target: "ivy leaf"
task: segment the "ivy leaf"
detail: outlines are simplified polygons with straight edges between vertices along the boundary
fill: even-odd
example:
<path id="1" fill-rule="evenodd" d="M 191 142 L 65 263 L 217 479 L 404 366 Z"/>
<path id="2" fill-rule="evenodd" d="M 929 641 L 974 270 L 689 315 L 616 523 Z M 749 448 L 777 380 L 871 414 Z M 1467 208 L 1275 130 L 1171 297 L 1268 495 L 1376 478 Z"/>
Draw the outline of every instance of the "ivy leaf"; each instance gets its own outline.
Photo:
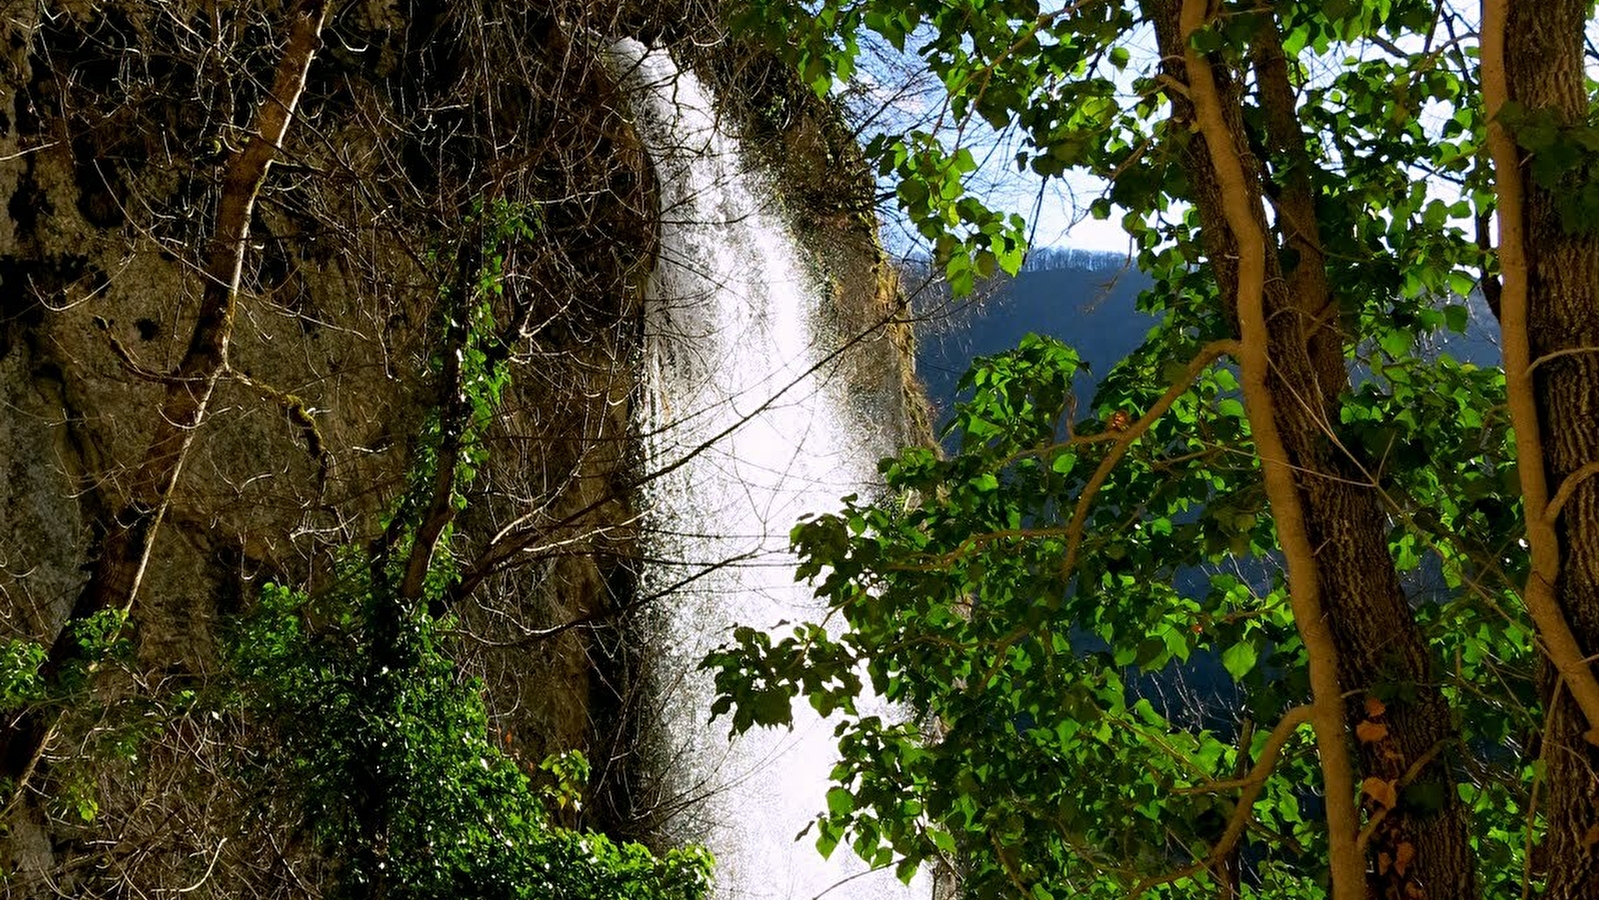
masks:
<path id="1" fill-rule="evenodd" d="M 1362 783 L 1362 794 L 1371 799 L 1381 809 L 1392 809 L 1398 804 L 1398 795 L 1395 781 L 1381 778 L 1380 776 L 1369 776 Z"/>

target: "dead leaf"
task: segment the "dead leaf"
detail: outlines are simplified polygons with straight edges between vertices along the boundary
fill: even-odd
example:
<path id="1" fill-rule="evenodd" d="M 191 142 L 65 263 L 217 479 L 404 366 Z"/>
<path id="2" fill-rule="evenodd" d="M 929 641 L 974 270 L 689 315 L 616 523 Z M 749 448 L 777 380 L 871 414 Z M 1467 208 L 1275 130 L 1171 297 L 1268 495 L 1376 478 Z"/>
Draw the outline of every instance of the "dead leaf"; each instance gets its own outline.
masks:
<path id="1" fill-rule="evenodd" d="M 1416 855 L 1416 850 L 1413 844 L 1407 841 L 1399 844 L 1395 849 L 1394 869 L 1399 875 L 1404 876 L 1409 865 L 1414 859 Z"/>
<path id="2" fill-rule="evenodd" d="M 1395 781 L 1386 780 L 1376 776 L 1372 776 L 1365 779 L 1362 785 L 1362 792 L 1382 808 L 1391 810 L 1397 803 L 1397 791 Z"/>
<path id="3" fill-rule="evenodd" d="M 1584 835 L 1584 846 L 1591 847 L 1599 843 L 1599 824 L 1593 824 L 1588 827 Z"/>
<path id="4" fill-rule="evenodd" d="M 1366 720 L 1357 724 L 1355 731 L 1358 740 L 1362 743 L 1374 743 L 1382 740 L 1388 736 L 1388 725 Z"/>
<path id="5" fill-rule="evenodd" d="M 1387 706 L 1381 700 L 1374 696 L 1368 695 L 1365 700 L 1365 708 L 1367 716 L 1373 718 L 1384 715 Z"/>

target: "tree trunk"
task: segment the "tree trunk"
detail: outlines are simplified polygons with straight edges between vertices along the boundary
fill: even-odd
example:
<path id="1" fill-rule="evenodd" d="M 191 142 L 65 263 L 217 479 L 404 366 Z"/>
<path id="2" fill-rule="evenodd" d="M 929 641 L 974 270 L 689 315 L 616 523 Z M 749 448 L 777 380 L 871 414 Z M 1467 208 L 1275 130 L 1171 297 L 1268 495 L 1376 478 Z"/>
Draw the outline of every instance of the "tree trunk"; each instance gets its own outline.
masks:
<path id="1" fill-rule="evenodd" d="M 132 476 L 132 489 L 122 510 L 108 524 L 92 574 L 51 646 L 40 677 L 53 687 L 74 665 L 93 665 L 76 629 L 102 611 L 118 610 L 125 615 L 135 606 L 153 546 L 198 428 L 203 424 L 214 388 L 226 369 L 241 276 L 254 204 L 290 125 L 312 61 L 321 45 L 321 30 L 327 15 L 327 0 L 301 0 L 290 11 L 287 37 L 271 88 L 258 109 L 250 135 L 225 166 L 214 231 L 206 247 L 202 301 L 186 353 L 172 373 L 138 373 L 167 386 L 145 457 Z M 13 796 L 21 794 L 51 738 L 61 711 L 57 706 L 30 709 L 0 729 L 0 776 Z M 124 354 L 124 364 L 135 367 Z"/>
<path id="2" fill-rule="evenodd" d="M 1538 184 L 1524 164 L 1523 213 L 1527 262 L 1528 331 L 1546 475 L 1552 495 L 1558 499 L 1567 480 L 1599 458 L 1599 322 L 1599 232 L 1568 233 L 1558 207 L 1560 189 Z M 1558 689 L 1553 666 L 1544 665 L 1542 693 L 1553 700 L 1542 757 L 1546 762 L 1548 827 L 1543 850 L 1547 864 L 1547 897 L 1551 900 L 1585 900 L 1599 895 L 1599 752 L 1584 737 L 1590 726 L 1568 690 Z M 1590 5 L 1586 0 L 1550 0 L 1541 4 L 1510 3 L 1505 31 L 1505 69 L 1509 98 L 1531 111 L 1552 110 L 1567 124 L 1585 124 L 1589 105 L 1584 87 L 1583 38 Z M 1599 650 L 1599 478 L 1590 477 L 1577 484 L 1559 508 L 1555 524 L 1562 564 L 1555 587 L 1560 607 L 1584 655 Z"/>
<path id="3" fill-rule="evenodd" d="M 1430 653 L 1402 589 L 1387 546 L 1387 519 L 1371 479 L 1375 468 L 1354 454 L 1353 443 L 1330 440 L 1329 430 L 1337 420 L 1335 401 L 1349 387 L 1336 304 L 1327 283 L 1315 228 L 1314 194 L 1303 163 L 1304 146 L 1273 18 L 1265 16 L 1254 60 L 1269 148 L 1284 158 L 1276 226 L 1282 245 L 1297 251 L 1298 265 L 1285 272 L 1275 241 L 1268 247 L 1264 302 L 1270 327 L 1271 389 L 1277 398 L 1277 423 L 1297 481 L 1317 564 L 1322 601 L 1337 648 L 1341 685 L 1349 700 L 1348 721 L 1366 718 L 1365 699 L 1378 691 L 1390 698 L 1385 713 L 1389 739 L 1359 746 L 1362 775 L 1396 781 L 1417 761 L 1428 757 L 1413 783 L 1437 782 L 1444 790 L 1426 792 L 1445 799 L 1442 809 L 1426 809 L 1404 802 L 1388 812 L 1366 846 L 1370 867 L 1368 894 L 1377 897 L 1475 898 L 1480 892 L 1464 807 L 1460 804 L 1442 749 L 1456 745 L 1449 710 L 1433 676 Z M 1204 138 L 1193 136 L 1181 158 L 1200 218 L 1204 245 L 1222 297 L 1236 296 L 1238 244 L 1226 221 Z M 1241 84 L 1223 65 L 1214 66 L 1228 124 L 1245 165 L 1251 204 L 1263 210 L 1264 190 L 1261 173 L 1272 174 L 1250 151 L 1243 121 Z M 1147 4 L 1161 43 L 1165 74 L 1181 84 L 1187 82 L 1177 24 L 1178 1 L 1163 0 Z M 1172 91 L 1173 131 L 1186 131 L 1193 116 L 1193 106 L 1181 92 Z M 1393 867 L 1401 843 L 1415 850 L 1411 865 Z"/>

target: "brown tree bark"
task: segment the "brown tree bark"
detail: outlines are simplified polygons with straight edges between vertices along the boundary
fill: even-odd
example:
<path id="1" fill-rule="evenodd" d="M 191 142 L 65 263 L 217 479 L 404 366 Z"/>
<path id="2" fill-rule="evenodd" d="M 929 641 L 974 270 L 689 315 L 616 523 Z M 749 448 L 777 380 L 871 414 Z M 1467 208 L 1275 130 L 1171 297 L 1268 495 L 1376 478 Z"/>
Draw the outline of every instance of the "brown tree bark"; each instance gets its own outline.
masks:
<path id="1" fill-rule="evenodd" d="M 1559 188 L 1540 184 L 1528 174 L 1526 153 L 1520 152 L 1522 245 L 1525 261 L 1526 336 L 1546 486 L 1561 502 L 1551 505 L 1539 524 L 1552 525 L 1558 550 L 1554 597 L 1583 657 L 1599 651 L 1599 482 L 1586 467 L 1599 460 L 1599 235 L 1590 226 L 1579 234 L 1566 230 L 1558 206 Z M 1571 690 L 1556 688 L 1560 676 L 1554 664 L 1545 664 L 1542 680 L 1543 696 L 1553 698 L 1542 756 L 1547 763 L 1546 896 L 1554 900 L 1585 900 L 1599 895 L 1599 748 L 1585 737 L 1593 727 Z M 1505 10 L 1503 63 L 1508 98 L 1531 111 L 1554 111 L 1564 124 L 1585 124 L 1590 106 L 1584 87 L 1583 36 L 1591 5 L 1585 0 L 1550 0 L 1542 3 L 1508 3 Z"/>
<path id="2" fill-rule="evenodd" d="M 1336 647 L 1338 672 L 1350 723 L 1364 718 L 1364 699 L 1375 692 L 1397 697 L 1385 709 L 1391 740 L 1358 748 L 1362 776 L 1398 782 L 1410 767 L 1423 759 L 1414 783 L 1438 783 L 1444 807 L 1431 810 L 1400 801 L 1367 836 L 1368 894 L 1377 897 L 1475 898 L 1480 892 L 1464 807 L 1459 803 L 1446 758 L 1456 735 L 1446 703 L 1433 676 L 1429 650 L 1410 609 L 1388 551 L 1386 516 L 1368 464 L 1349 443 L 1336 440 L 1336 398 L 1349 387 L 1335 300 L 1325 278 L 1304 141 L 1273 18 L 1265 13 L 1253 60 L 1266 129 L 1265 144 L 1278 158 L 1264 161 L 1253 157 L 1243 121 L 1242 85 L 1224 66 L 1212 64 L 1233 149 L 1243 160 L 1245 197 L 1264 223 L 1265 174 L 1277 181 L 1276 236 L 1267 236 L 1263 300 L 1271 367 L 1266 386 L 1277 402 L 1274 419 L 1295 480 L 1316 565 L 1321 603 Z M 1200 217 L 1205 250 L 1223 297 L 1236 298 L 1240 276 L 1241 240 L 1224 211 L 1228 199 L 1215 175 L 1216 162 L 1204 136 L 1194 134 L 1181 157 Z M 1158 0 L 1145 6 L 1158 32 L 1168 84 L 1188 85 L 1176 0 Z M 1195 107 L 1183 89 L 1172 88 L 1173 133 L 1188 131 L 1195 120 Z M 1402 843 L 1415 852 L 1409 866 L 1392 866 Z M 1280 249 L 1294 249 L 1299 264 L 1285 270 Z"/>

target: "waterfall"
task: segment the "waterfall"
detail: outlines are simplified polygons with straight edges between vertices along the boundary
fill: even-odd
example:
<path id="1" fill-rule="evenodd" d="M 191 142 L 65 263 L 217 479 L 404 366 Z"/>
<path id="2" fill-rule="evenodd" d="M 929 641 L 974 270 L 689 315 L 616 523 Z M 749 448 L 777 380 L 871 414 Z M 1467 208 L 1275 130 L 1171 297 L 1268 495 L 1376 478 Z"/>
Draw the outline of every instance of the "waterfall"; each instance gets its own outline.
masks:
<path id="1" fill-rule="evenodd" d="M 693 799 L 670 825 L 673 832 L 706 845 L 716 855 L 718 893 L 721 900 L 872 900 L 930 896 L 925 883 L 906 888 L 888 870 L 871 872 L 844 847 L 824 862 L 814 849 L 814 832 L 796 843 L 795 837 L 821 809 L 836 751 L 829 726 L 803 702 L 796 707 L 794 731 L 757 730 L 728 743 L 726 720 L 706 726 L 713 693 L 708 674 L 694 669 L 704 654 L 726 640 L 734 623 L 777 629 L 781 622 L 817 618 L 821 611 L 807 587 L 795 584 L 787 534 L 799 516 L 837 508 L 841 496 L 865 489 L 884 450 L 820 363 L 827 341 L 820 323 L 822 296 L 802 265 L 794 240 L 772 204 L 771 182 L 747 164 L 694 74 L 678 70 L 667 53 L 624 40 L 610 50 L 659 180 L 660 252 L 645 302 L 647 409 L 639 415 L 652 471 L 676 466 L 644 492 L 651 527 L 646 552 L 654 561 L 643 575 L 646 593 L 688 581 L 663 600 L 665 730 L 682 765 L 668 775 L 670 788 Z"/>

